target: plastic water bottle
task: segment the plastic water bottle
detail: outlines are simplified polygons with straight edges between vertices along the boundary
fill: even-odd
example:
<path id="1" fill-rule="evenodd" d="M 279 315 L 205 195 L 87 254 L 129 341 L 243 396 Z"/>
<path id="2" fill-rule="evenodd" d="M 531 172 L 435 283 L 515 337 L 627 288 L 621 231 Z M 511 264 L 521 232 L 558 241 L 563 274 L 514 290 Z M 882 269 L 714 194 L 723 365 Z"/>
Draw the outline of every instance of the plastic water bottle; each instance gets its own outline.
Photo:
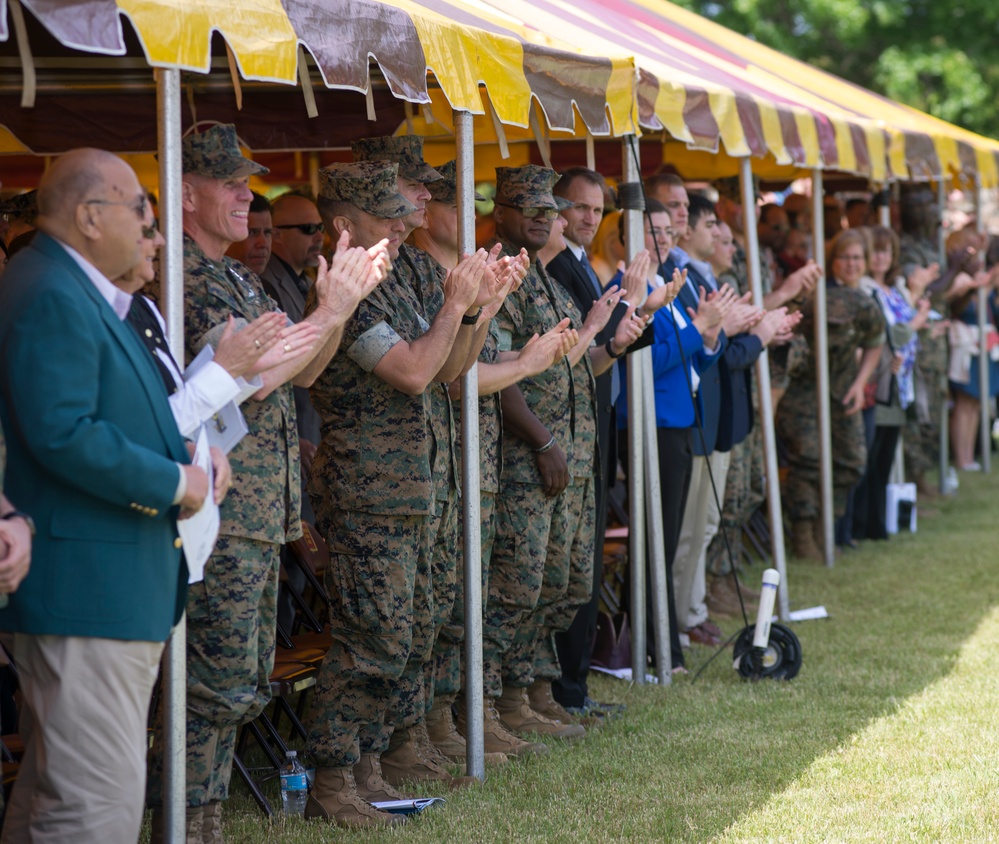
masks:
<path id="1" fill-rule="evenodd" d="M 286 753 L 286 762 L 282 769 L 280 778 L 282 802 L 284 814 L 288 816 L 303 816 L 308 796 L 308 784 L 306 770 L 297 757 L 297 751 L 289 749 Z"/>

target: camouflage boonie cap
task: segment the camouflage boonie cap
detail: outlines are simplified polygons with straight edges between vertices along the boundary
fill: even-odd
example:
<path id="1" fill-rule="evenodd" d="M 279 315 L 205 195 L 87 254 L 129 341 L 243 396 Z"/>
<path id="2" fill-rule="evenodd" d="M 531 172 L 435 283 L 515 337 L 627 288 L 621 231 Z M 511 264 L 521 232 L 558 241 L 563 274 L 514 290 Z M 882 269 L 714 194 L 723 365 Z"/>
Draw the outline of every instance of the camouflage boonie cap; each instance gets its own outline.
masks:
<path id="1" fill-rule="evenodd" d="M 423 156 L 423 137 L 414 135 L 386 136 L 361 139 L 350 144 L 355 161 L 387 161 L 397 163 L 399 174 L 406 178 L 425 183 L 434 182 L 442 178 L 440 173 L 425 162 Z"/>
<path id="2" fill-rule="evenodd" d="M 244 157 L 240 151 L 235 128 L 232 124 L 219 124 L 199 133 L 192 133 L 182 138 L 182 173 L 193 173 L 215 178 L 226 178 L 267 174 L 269 169 Z"/>
<path id="3" fill-rule="evenodd" d="M 38 213 L 37 198 L 37 190 L 32 190 L 27 192 L 13 196 L 0 204 L 0 213 L 6 216 L 9 221 L 22 220 L 32 225 Z"/>
<path id="4" fill-rule="evenodd" d="M 456 201 L 457 193 L 456 168 L 456 161 L 452 160 L 436 168 L 437 172 L 441 175 L 440 179 L 428 185 L 432 200 L 447 203 L 452 203 Z M 475 191 L 474 197 L 475 201 L 480 202 L 485 201 L 485 197 Z"/>
<path id="5" fill-rule="evenodd" d="M 415 212 L 417 208 L 397 191 L 398 166 L 394 163 L 379 161 L 362 161 L 349 163 L 335 163 L 319 170 L 320 186 L 319 196 L 332 201 L 347 202 L 376 217 L 384 219 L 396 219 Z"/>
<path id="6" fill-rule="evenodd" d="M 497 178 L 495 204 L 500 205 L 509 205 L 519 209 L 532 207 L 547 208 L 558 208 L 551 189 L 561 176 L 550 168 L 530 164 L 518 168 L 506 167 L 496 167 Z"/>

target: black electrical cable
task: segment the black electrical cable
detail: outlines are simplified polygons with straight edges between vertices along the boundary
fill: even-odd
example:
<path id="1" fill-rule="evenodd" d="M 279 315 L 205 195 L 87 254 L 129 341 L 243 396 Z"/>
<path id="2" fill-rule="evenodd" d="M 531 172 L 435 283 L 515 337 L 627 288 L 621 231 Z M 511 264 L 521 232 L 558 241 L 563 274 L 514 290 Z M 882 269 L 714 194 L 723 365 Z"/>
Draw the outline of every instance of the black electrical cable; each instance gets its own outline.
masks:
<path id="1" fill-rule="evenodd" d="M 701 415 L 698 411 L 689 367 L 680 339 L 680 331 L 671 309 L 668 318 L 675 334 L 688 389 L 695 412 L 695 423 L 698 433 L 702 450 L 706 454 L 706 442 Z M 748 628 L 749 621 L 728 537 L 724 530 L 720 529 L 725 547 L 744 622 Z M 635 184 L 640 189 L 642 198 L 639 207 L 621 205 L 622 209 L 631 210 L 642 210 L 651 228 L 651 215 L 647 210 L 647 199 L 643 182 L 640 180 L 636 183 L 628 183 L 619 187 L 619 204 L 622 197 L 621 189 L 626 187 L 630 202 L 637 203 L 631 195 Z M 718 513 L 723 512 L 710 462 L 706 460 L 706 466 L 712 494 Z M 703 670 L 723 651 L 739 633 L 736 633 L 720 645 L 715 654 L 693 675 L 692 682 L 698 678 Z M 634 137 L 629 137 L 627 141 L 635 164 L 636 172 L 641 173 Z M 657 243 L 655 243 L 657 266 L 661 268 L 664 262 Z"/>

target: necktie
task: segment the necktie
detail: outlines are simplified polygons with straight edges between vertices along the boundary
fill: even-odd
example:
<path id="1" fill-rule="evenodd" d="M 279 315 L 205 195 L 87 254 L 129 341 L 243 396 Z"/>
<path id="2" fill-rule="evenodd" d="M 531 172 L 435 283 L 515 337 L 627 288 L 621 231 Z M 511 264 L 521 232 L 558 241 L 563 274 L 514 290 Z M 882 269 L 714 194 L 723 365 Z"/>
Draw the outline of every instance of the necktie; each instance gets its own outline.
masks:
<path id="1" fill-rule="evenodd" d="M 581 253 L 580 262 L 584 270 L 589 278 L 594 290 L 596 298 L 599 299 L 603 294 L 599 279 L 590 264 L 584 249 Z M 621 388 L 618 364 L 615 360 L 611 366 L 611 403 L 616 403 Z"/>

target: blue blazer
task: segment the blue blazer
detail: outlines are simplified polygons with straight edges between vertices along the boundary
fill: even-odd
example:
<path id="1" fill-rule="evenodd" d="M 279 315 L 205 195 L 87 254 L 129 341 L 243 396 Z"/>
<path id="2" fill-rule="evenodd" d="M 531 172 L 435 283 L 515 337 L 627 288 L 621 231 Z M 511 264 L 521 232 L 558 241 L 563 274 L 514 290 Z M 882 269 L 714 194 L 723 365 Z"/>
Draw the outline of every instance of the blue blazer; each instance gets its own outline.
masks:
<path id="1" fill-rule="evenodd" d="M 687 428 L 695 425 L 695 412 L 703 413 L 699 392 L 696 410 L 690 393 L 689 368 L 692 364 L 701 378 L 715 367 L 720 354 L 710 355 L 704 354 L 701 334 L 689 321 L 685 328 L 677 330 L 671 313 L 665 308 L 656 314 L 652 324 L 654 341 L 651 346 L 657 427 L 670 428 Z M 627 386 L 623 361 L 618 361 L 622 374 L 622 390 L 617 404 L 619 428 L 627 428 Z"/>
<path id="2" fill-rule="evenodd" d="M 0 288 L 0 418 L 7 440 L 8 460 L 4 491 L 17 507 L 33 515 L 37 528 L 30 572 L 0 614 L 0 629 L 39 635 L 80 636 L 152 641 L 164 641 L 184 608 L 187 575 L 176 534 L 177 508 L 171 505 L 178 483 L 177 463 L 189 463 L 188 453 L 172 416 L 163 383 L 153 360 L 133 329 L 119 318 L 63 247 L 41 232 L 28 247 L 12 259 Z"/>

